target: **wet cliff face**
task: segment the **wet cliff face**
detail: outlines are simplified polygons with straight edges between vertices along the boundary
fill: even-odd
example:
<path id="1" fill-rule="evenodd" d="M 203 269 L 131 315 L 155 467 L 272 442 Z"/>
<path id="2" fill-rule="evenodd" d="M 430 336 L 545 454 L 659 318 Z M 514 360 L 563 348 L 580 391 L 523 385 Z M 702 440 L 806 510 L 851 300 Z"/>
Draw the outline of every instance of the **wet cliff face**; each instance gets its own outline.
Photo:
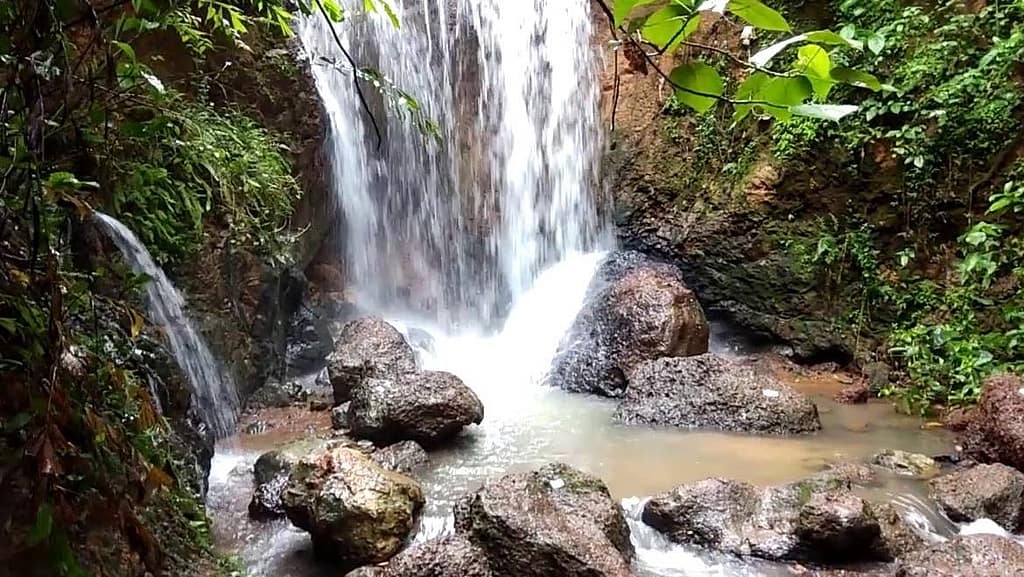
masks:
<path id="1" fill-rule="evenodd" d="M 870 335 L 861 340 L 835 318 L 848 304 L 839 295 L 822 290 L 821 279 L 794 247 L 793 239 L 810 240 L 818 221 L 846 203 L 849 192 L 833 167 L 785 165 L 772 157 L 767 140 L 767 124 L 733 130 L 727 109 L 700 117 L 672 107 L 670 88 L 642 57 L 609 47 L 610 31 L 604 15 L 597 15 L 598 41 L 604 51 L 603 114 L 612 135 L 604 166 L 605 180 L 615 199 L 614 221 L 621 245 L 668 259 L 680 267 L 711 318 L 722 318 L 763 336 L 790 345 L 795 356 L 805 361 L 850 360 L 858 350 L 870 350 Z M 700 41 L 727 49 L 725 35 L 717 34 L 715 21 L 702 24 Z M 673 63 L 661 62 L 662 69 L 671 70 Z"/>

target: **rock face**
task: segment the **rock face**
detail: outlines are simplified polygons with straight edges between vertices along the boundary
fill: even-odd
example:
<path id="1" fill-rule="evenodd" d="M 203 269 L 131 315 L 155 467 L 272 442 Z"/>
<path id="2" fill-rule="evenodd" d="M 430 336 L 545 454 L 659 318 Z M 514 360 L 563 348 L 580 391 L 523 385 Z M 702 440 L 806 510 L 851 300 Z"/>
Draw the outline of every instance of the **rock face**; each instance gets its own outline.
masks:
<path id="1" fill-rule="evenodd" d="M 512 474 L 488 483 L 456 508 L 456 530 L 483 551 L 496 575 L 526 577 L 631 577 L 629 562 L 633 555 L 628 528 L 621 508 L 600 480 L 565 465 L 553 464 L 532 472 Z"/>
<path id="2" fill-rule="evenodd" d="M 1018 532 L 1024 529 L 1024 473 L 1000 464 L 980 465 L 967 469 L 959 470 L 932 480 L 929 485 L 929 496 L 939 504 L 951 520 L 958 522 L 969 522 L 988 517 L 1010 532 Z"/>
<path id="3" fill-rule="evenodd" d="M 895 577 L 1024 577 L 1024 546 L 1008 538 L 992 535 L 957 536 L 948 541 L 911 554 L 900 560 L 896 567 Z"/>
<path id="4" fill-rule="evenodd" d="M 638 253 L 629 252 L 613 254 L 602 264 L 588 292 L 587 303 L 574 322 L 553 364 L 551 375 L 551 383 L 569 391 L 594 393 L 609 396 L 622 396 L 630 374 L 641 362 L 662 357 L 695 355 L 707 352 L 709 328 L 703 311 L 693 292 L 687 288 L 674 266 L 650 260 Z"/>
<path id="5" fill-rule="evenodd" d="M 364 381 L 353 390 L 348 412 L 348 426 L 354 436 L 372 441 L 378 444 L 388 444 L 403 440 L 413 440 L 429 447 L 456 435 L 466 426 L 482 422 L 484 409 L 480 399 L 457 377 L 447 372 L 423 371 L 398 375 L 389 379 L 372 378 Z"/>
<path id="6" fill-rule="evenodd" d="M 925 478 L 933 476 L 938 473 L 939 467 L 937 462 L 930 456 L 898 450 L 888 449 L 874 455 L 871 460 L 872 464 L 904 476 L 908 476 Z"/>
<path id="7" fill-rule="evenodd" d="M 998 375 L 990 378 L 985 382 L 980 402 L 977 410 L 962 439 L 965 451 L 968 456 L 986 462 L 1000 462 L 1024 471 L 1024 378 L 1012 375 Z"/>
<path id="8" fill-rule="evenodd" d="M 318 555 L 334 558 L 346 569 L 384 561 L 397 553 L 413 528 L 416 516 L 424 503 L 424 497 L 418 484 L 403 475 L 385 470 L 359 451 L 345 447 L 324 449 L 307 456 L 295 465 L 282 497 L 283 506 L 292 523 L 310 533 Z"/>
<path id="9" fill-rule="evenodd" d="M 382 568 L 365 568 L 348 575 L 348 577 L 493 577 L 488 561 L 482 551 L 462 536 L 452 535 L 443 538 L 416 544 L 402 551 Z"/>
<path id="10" fill-rule="evenodd" d="M 399 331 L 382 319 L 373 317 L 354 320 L 345 325 L 337 339 L 333 352 L 328 358 L 328 370 L 336 404 L 344 403 L 349 399 L 352 389 L 366 379 L 375 378 L 390 378 L 416 370 L 416 354 Z"/>
<path id="11" fill-rule="evenodd" d="M 890 560 L 923 543 L 909 535 L 914 531 L 895 510 L 883 509 L 881 517 L 873 506 L 849 490 L 852 480 L 845 472 L 836 470 L 812 477 L 796 483 L 762 488 L 736 481 L 715 478 L 681 486 L 667 493 L 653 497 L 644 507 L 642 518 L 645 523 L 665 534 L 674 542 L 703 546 L 734 554 L 778 561 L 799 561 L 825 564 Z"/>
<path id="12" fill-rule="evenodd" d="M 634 372 L 622 401 L 615 413 L 615 418 L 623 423 L 694 428 L 709 428 L 733 431 L 780 434 L 813 432 L 820 428 L 816 405 L 787 385 L 744 364 L 710 353 L 692 357 L 660 359 L 643 363 Z"/>

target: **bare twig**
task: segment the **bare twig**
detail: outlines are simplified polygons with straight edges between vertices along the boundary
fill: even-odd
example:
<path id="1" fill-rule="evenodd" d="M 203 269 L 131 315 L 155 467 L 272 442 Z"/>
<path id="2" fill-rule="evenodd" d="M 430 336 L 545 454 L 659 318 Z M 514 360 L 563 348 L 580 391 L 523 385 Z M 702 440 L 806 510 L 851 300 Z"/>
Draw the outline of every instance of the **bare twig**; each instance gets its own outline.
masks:
<path id="1" fill-rule="evenodd" d="M 383 140 L 382 134 L 376 118 L 368 104 L 359 81 L 358 71 L 359 67 L 343 44 L 328 13 L 320 0 L 314 0 L 317 6 L 330 30 L 336 44 L 353 69 L 352 77 L 352 81 L 361 105 L 365 112 L 368 114 L 376 136 L 378 150 L 381 148 Z"/>

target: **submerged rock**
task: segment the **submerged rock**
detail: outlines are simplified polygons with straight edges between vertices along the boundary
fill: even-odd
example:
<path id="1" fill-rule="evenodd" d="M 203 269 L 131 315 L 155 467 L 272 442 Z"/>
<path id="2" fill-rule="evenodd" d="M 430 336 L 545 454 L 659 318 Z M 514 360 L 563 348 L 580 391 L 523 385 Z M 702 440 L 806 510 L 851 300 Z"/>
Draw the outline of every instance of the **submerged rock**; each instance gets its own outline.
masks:
<path id="1" fill-rule="evenodd" d="M 333 558 L 349 569 L 363 565 L 385 561 L 397 553 L 413 528 L 417 514 L 424 504 L 422 490 L 416 482 L 401 474 L 385 470 L 361 452 L 347 447 L 322 449 L 302 459 L 294 466 L 282 498 L 283 505 L 289 520 L 298 527 L 310 532 L 317 555 Z"/>
<path id="2" fill-rule="evenodd" d="M 756 557 L 774 561 L 797 561 L 827 564 L 880 561 L 888 561 L 924 543 L 911 537 L 913 530 L 896 510 L 884 508 L 879 512 L 869 503 L 849 490 L 852 483 L 863 478 L 855 469 L 834 469 L 796 483 L 762 488 L 738 481 L 714 478 L 684 485 L 648 500 L 643 510 L 642 520 L 675 542 L 703 546 L 738 555 Z"/>
<path id="3" fill-rule="evenodd" d="M 348 426 L 354 436 L 370 440 L 378 444 L 388 444 L 403 440 L 413 440 L 429 447 L 457 435 L 466 426 L 482 422 L 485 408 L 474 392 L 457 377 L 449 373 L 436 371 L 423 371 L 399 375 L 389 379 L 369 378 L 353 390 L 348 412 Z"/>
<path id="4" fill-rule="evenodd" d="M 352 389 L 366 379 L 375 378 L 390 378 L 406 373 L 415 371 L 417 367 L 415 352 L 397 329 L 380 318 L 368 317 L 355 320 L 345 325 L 337 339 L 333 352 L 328 357 L 328 370 L 336 404 L 344 403 L 349 399 Z"/>
<path id="5" fill-rule="evenodd" d="M 937 544 L 906 556 L 898 562 L 895 571 L 895 577 L 1024 577 L 1024 546 L 1009 538 L 992 535 L 973 535 L 971 536 L 959 536 L 943 543 Z"/>
<path id="6" fill-rule="evenodd" d="M 615 419 L 625 423 L 692 428 L 708 428 L 743 432 L 781 434 L 814 432 L 821 428 L 815 403 L 787 385 L 740 362 L 710 353 L 686 358 L 665 358 L 643 363 L 633 374 L 625 396 L 615 413 Z"/>
<path id="7" fill-rule="evenodd" d="M 410 475 L 422 468 L 429 463 L 429 457 L 425 449 L 414 441 L 402 441 L 375 451 L 369 456 L 382 467 L 388 470 Z"/>
<path id="8" fill-rule="evenodd" d="M 990 519 L 1009 531 L 1014 532 L 1024 530 L 1024 474 L 1014 469 L 1001 464 L 991 464 L 958 470 L 934 479 L 929 484 L 929 496 L 939 504 L 952 521 L 959 522 L 970 522 L 985 518 Z"/>
<path id="9" fill-rule="evenodd" d="M 569 391 L 594 393 L 607 396 L 621 396 L 630 374 L 644 361 L 663 357 L 701 354 L 708 350 L 709 327 L 703 311 L 694 293 L 686 287 L 677 269 L 670 264 L 656 262 L 634 251 L 611 254 L 600 267 L 590 288 L 586 304 L 575 320 L 553 364 L 550 378 L 553 384 Z"/>
<path id="10" fill-rule="evenodd" d="M 456 508 L 456 530 L 483 551 L 496 575 L 523 577 L 631 577 L 630 562 L 633 555 L 628 529 L 622 509 L 599 479 L 562 464 L 551 464 L 532 472 L 511 474 L 486 484 Z"/>
<path id="11" fill-rule="evenodd" d="M 939 470 L 938 464 L 933 458 L 926 455 L 891 449 L 887 449 L 872 456 L 871 463 L 882 468 L 901 475 L 926 478 L 935 475 Z"/>

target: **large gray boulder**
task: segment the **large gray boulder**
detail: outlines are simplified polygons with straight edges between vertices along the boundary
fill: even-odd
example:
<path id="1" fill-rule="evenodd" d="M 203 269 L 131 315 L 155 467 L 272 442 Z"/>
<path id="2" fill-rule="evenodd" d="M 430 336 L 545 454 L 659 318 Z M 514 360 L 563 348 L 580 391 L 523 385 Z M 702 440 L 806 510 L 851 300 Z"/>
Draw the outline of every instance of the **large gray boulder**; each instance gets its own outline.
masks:
<path id="1" fill-rule="evenodd" d="M 486 484 L 456 508 L 456 531 L 482 550 L 496 575 L 523 577 L 631 577 L 630 562 L 634 553 L 622 509 L 599 479 L 563 464 L 552 464 L 531 472 L 511 474 Z"/>
<path id="2" fill-rule="evenodd" d="M 990 519 L 1009 531 L 1016 532 L 1024 530 L 1024 473 L 1001 464 L 992 464 L 957 470 L 931 480 L 929 484 L 929 496 L 939 504 L 951 520 L 958 522 L 969 522 L 984 518 Z"/>
<path id="3" fill-rule="evenodd" d="M 704 428 L 753 433 L 784 434 L 815 432 L 821 428 L 816 405 L 805 396 L 771 376 L 739 361 L 709 353 L 685 358 L 663 358 L 641 364 L 632 375 L 625 395 L 613 417 L 622 423 L 691 428 Z"/>
<path id="4" fill-rule="evenodd" d="M 362 568 L 346 577 L 493 577 L 488 561 L 482 550 L 468 541 L 463 535 L 452 535 L 438 539 L 415 544 L 407 548 L 394 557 L 385 566 Z"/>
<path id="5" fill-rule="evenodd" d="M 398 552 L 414 527 L 416 517 L 425 502 L 421 487 L 409 477 L 384 469 L 360 451 L 347 447 L 328 447 L 304 457 L 293 468 L 282 498 L 283 506 L 291 523 L 310 533 L 317 555 L 334 559 L 345 569 L 386 561 Z"/>
<path id="6" fill-rule="evenodd" d="M 599 269 L 589 290 L 586 304 L 573 323 L 553 364 L 550 383 L 569 391 L 594 393 L 612 397 L 622 395 L 630 374 L 644 361 L 669 356 L 684 356 L 705 353 L 708 349 L 709 327 L 703 311 L 694 293 L 686 287 L 678 270 L 672 265 L 653 261 L 636 252 L 620 252 L 609 256 Z"/>
<path id="7" fill-rule="evenodd" d="M 417 367 L 415 352 L 398 330 L 380 318 L 368 317 L 352 321 L 344 326 L 335 342 L 334 351 L 328 356 L 327 367 L 330 380 L 334 393 L 334 404 L 341 404 L 348 400 L 353 388 L 366 379 L 375 378 L 389 378 L 415 371 Z"/>
<path id="8" fill-rule="evenodd" d="M 642 520 L 675 542 L 706 547 L 737 555 L 755 557 L 775 561 L 797 561 L 821 564 L 838 564 L 858 562 L 889 561 L 925 543 L 908 535 L 914 531 L 894 509 L 883 509 L 880 516 L 873 505 L 851 492 L 851 487 L 864 477 L 836 469 L 795 483 L 761 488 L 738 481 L 714 478 L 684 485 L 650 499 L 643 509 Z"/>
<path id="9" fill-rule="evenodd" d="M 1009 538 L 992 535 L 957 536 L 948 541 L 910 554 L 898 561 L 895 571 L 895 577 L 1024 577 L 1024 546 Z"/>
<path id="10" fill-rule="evenodd" d="M 395 376 L 389 379 L 372 378 L 364 381 L 352 391 L 348 413 L 347 424 L 352 435 L 384 445 L 404 440 L 414 440 L 426 447 L 431 447 L 458 434 L 466 426 L 482 422 L 485 408 L 474 392 L 457 377 L 449 373 L 436 371 L 423 371 Z"/>

